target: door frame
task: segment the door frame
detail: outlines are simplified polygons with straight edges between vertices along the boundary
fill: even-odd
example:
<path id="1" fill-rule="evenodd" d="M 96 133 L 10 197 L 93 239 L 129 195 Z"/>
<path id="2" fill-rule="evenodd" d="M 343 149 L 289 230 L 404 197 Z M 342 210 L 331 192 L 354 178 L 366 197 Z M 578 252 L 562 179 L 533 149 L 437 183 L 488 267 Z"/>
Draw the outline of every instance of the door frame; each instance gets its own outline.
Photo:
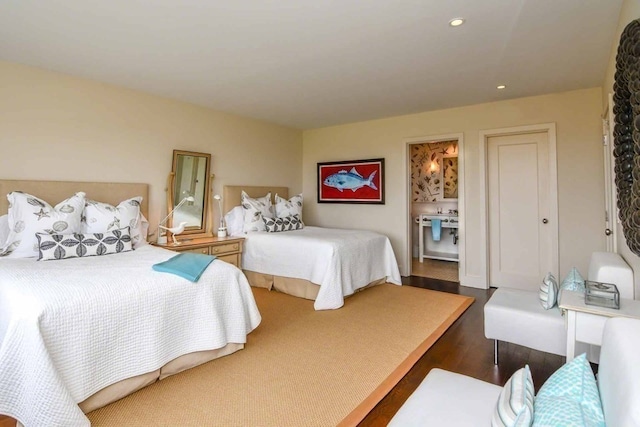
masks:
<path id="1" fill-rule="evenodd" d="M 411 193 L 412 189 L 411 174 L 411 145 L 423 143 L 435 143 L 457 139 L 458 143 L 458 218 L 459 222 L 458 227 L 459 238 L 458 240 L 459 256 L 458 260 L 459 266 L 459 280 L 462 285 L 466 270 L 465 263 L 466 258 L 465 253 L 465 182 L 464 133 L 451 133 L 432 136 L 425 136 L 404 138 L 405 148 L 404 176 L 406 177 L 405 186 L 404 216 L 406 225 L 406 249 L 407 253 L 406 262 L 404 267 L 409 276 L 412 272 L 413 244 L 412 234 L 413 220 L 411 216 Z"/>
<path id="2" fill-rule="evenodd" d="M 481 251 L 481 264 L 485 269 L 483 277 L 475 277 L 484 281 L 483 286 L 475 286 L 489 288 L 490 280 L 490 251 L 488 237 L 489 233 L 488 190 L 487 147 L 489 137 L 493 137 L 543 132 L 547 132 L 549 144 L 549 197 L 550 209 L 549 216 L 552 242 L 551 253 L 552 266 L 550 271 L 555 277 L 559 277 L 559 232 L 557 162 L 556 139 L 556 123 L 545 123 L 531 125 L 485 130 L 479 131 L 479 148 L 480 204 L 481 242 L 486 250 Z"/>

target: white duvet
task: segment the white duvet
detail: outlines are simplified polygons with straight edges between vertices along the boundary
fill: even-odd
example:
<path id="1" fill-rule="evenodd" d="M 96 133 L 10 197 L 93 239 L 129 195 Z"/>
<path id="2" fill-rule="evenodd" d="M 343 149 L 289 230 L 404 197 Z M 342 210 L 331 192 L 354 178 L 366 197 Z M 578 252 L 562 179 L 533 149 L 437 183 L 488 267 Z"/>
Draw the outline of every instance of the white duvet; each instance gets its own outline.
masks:
<path id="1" fill-rule="evenodd" d="M 246 235 L 242 263 L 242 269 L 261 273 L 307 280 L 321 286 L 314 304 L 315 310 L 335 309 L 343 306 L 345 297 L 374 281 L 384 278 L 390 283 L 401 285 L 401 279 L 396 259 L 389 240 L 386 236 L 370 231 L 323 228 L 308 226 L 300 230 L 272 233 L 251 233 Z"/>
<path id="2" fill-rule="evenodd" d="M 228 343 L 245 343 L 247 334 L 259 325 L 261 318 L 248 283 L 240 270 L 220 260 L 213 261 L 196 284 L 171 274 L 156 272 L 151 269 L 152 264 L 171 258 L 175 253 L 147 245 L 132 252 L 103 256 L 52 261 L 36 261 L 32 259 L 0 259 L 0 413 L 12 416 L 26 426 L 81 426 L 90 424 L 77 404 L 103 388 L 124 379 L 156 370 L 173 359 L 187 353 L 224 347 Z"/>

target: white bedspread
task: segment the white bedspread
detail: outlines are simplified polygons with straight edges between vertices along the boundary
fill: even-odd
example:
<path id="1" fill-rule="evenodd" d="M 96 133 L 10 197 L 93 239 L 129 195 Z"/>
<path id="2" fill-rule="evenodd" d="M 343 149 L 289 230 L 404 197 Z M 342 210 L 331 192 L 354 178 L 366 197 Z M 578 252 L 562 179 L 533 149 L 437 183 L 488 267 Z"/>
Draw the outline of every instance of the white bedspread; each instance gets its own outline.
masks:
<path id="1" fill-rule="evenodd" d="M 386 236 L 374 232 L 359 230 L 333 229 L 308 226 L 300 230 L 274 233 L 251 233 L 246 235 L 242 265 L 243 269 L 260 273 L 308 280 L 321 286 L 314 305 L 316 310 L 341 308 L 344 304 L 344 298 L 375 280 L 385 278 L 390 283 L 401 285 L 401 279 L 396 259 L 389 240 Z"/>
<path id="2" fill-rule="evenodd" d="M 229 343 L 245 343 L 247 334 L 260 324 L 261 319 L 248 282 L 240 270 L 222 261 L 214 260 L 197 283 L 193 283 L 174 275 L 152 271 L 152 264 L 166 260 L 176 253 L 147 245 L 132 252 L 104 256 L 39 262 L 34 259 L 0 259 L 0 412 L 16 418 L 26 426 L 81 426 L 90 424 L 77 404 L 101 389 L 121 380 L 156 370 L 173 359 L 190 352 L 220 348 Z"/>

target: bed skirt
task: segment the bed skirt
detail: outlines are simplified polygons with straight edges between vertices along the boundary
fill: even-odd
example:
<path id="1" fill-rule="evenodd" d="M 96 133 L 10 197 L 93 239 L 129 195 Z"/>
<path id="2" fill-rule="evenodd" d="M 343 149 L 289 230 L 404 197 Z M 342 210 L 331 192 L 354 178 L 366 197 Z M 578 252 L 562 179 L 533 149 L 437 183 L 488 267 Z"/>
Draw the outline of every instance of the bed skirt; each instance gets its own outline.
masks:
<path id="1" fill-rule="evenodd" d="M 319 291 L 320 285 L 311 282 L 307 280 L 273 275 L 255 272 L 247 270 L 243 270 L 251 286 L 255 287 L 264 288 L 277 291 L 294 296 L 315 301 Z M 369 287 L 384 283 L 386 282 L 386 277 L 372 281 L 366 286 L 355 290 L 358 292 Z"/>
<path id="2" fill-rule="evenodd" d="M 120 381 L 105 388 L 99 391 L 79 404 L 79 406 L 84 413 L 87 413 L 107 405 L 147 386 L 157 381 L 207 362 L 233 353 L 244 348 L 244 344 L 230 343 L 219 349 L 190 353 L 179 357 L 169 362 L 157 370 Z"/>

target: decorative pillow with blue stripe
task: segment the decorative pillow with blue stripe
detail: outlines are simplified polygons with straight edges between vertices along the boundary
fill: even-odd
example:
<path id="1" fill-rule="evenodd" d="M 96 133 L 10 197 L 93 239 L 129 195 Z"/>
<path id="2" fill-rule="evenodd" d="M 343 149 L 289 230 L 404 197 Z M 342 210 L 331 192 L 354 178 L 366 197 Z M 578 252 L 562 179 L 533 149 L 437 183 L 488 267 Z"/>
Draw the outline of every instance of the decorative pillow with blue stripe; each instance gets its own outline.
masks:
<path id="1" fill-rule="evenodd" d="M 517 427 L 530 426 L 533 420 L 534 400 L 534 386 L 530 371 L 529 366 L 524 367 L 515 372 L 502 389 L 492 419 L 491 427 Z"/>
<path id="2" fill-rule="evenodd" d="M 542 306 L 546 311 L 554 307 L 556 304 L 558 296 L 558 287 L 557 282 L 554 276 L 549 272 L 543 280 L 539 290 L 539 299 Z"/>

